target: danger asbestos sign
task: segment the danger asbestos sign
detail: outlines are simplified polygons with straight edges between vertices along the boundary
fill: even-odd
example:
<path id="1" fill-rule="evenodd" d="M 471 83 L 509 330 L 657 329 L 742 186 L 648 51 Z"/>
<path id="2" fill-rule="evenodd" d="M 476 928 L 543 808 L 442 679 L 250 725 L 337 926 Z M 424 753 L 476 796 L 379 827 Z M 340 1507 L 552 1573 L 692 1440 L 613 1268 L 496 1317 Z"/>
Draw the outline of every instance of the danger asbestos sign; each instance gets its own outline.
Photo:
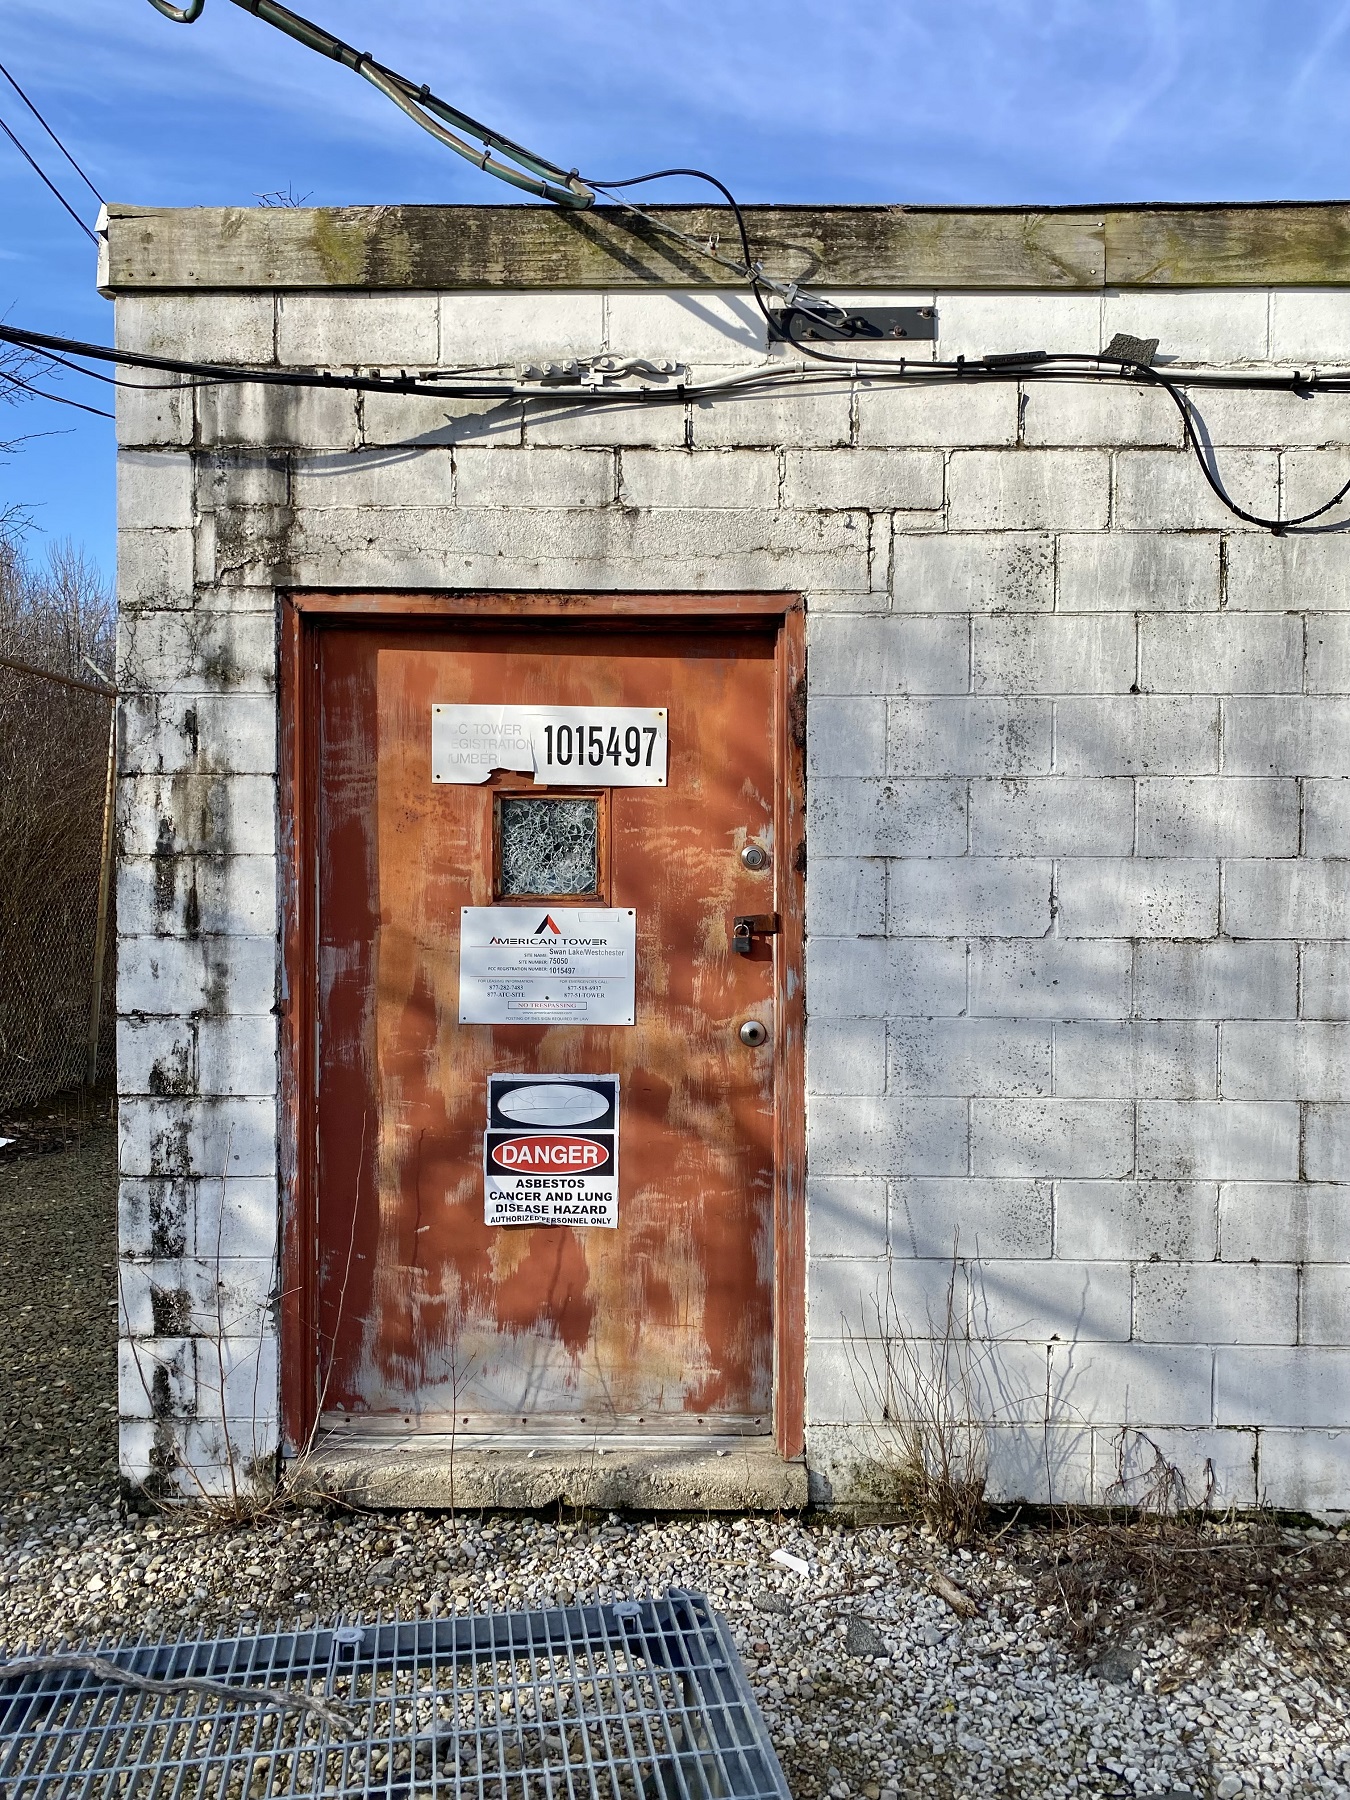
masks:
<path id="1" fill-rule="evenodd" d="M 557 1225 L 616 1227 L 618 1222 L 618 1075 L 490 1075 L 488 1093 L 488 1119 L 484 1139 L 485 1220 L 488 1225 Z"/>

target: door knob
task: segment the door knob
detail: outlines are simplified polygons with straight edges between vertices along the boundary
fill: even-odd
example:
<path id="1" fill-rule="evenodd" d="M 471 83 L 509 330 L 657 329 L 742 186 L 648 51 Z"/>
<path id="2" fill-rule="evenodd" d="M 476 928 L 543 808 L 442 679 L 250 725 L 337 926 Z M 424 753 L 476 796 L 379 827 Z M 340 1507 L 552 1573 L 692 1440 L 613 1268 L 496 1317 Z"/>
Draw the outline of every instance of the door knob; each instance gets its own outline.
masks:
<path id="1" fill-rule="evenodd" d="M 767 1041 L 769 1035 L 766 1026 L 758 1020 L 751 1019 L 746 1021 L 739 1027 L 738 1036 L 741 1042 L 748 1047 L 755 1048 L 763 1046 Z"/>

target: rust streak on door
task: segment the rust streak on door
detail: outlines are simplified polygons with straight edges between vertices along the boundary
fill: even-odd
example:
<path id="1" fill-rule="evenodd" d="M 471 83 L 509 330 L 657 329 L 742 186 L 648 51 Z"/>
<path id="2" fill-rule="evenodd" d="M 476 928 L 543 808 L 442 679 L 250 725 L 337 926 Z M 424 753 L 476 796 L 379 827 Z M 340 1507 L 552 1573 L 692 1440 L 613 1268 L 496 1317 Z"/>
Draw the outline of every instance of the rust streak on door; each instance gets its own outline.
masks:
<path id="1" fill-rule="evenodd" d="M 783 844 L 783 674 L 777 621 L 640 621 L 398 622 L 360 617 L 308 629 L 314 653 L 313 775 L 315 1141 L 309 1201 L 314 1220 L 311 1413 L 391 1414 L 435 1424 L 451 1413 L 475 1421 L 717 1422 L 768 1431 L 773 1417 L 776 1173 L 784 1154 L 782 1057 L 774 1036 L 783 976 L 780 941 L 758 938 L 749 957 L 731 952 L 732 918 L 798 908 L 792 844 Z M 496 773 L 481 787 L 431 782 L 430 708 L 453 702 L 664 707 L 669 711 L 669 785 L 610 790 L 596 903 L 636 910 L 637 1024 L 630 1026 L 462 1026 L 458 1021 L 460 907 L 494 905 L 494 797 L 547 792 L 525 775 Z M 483 1219 L 482 1144 L 489 1073 L 618 1073 L 620 1080 L 619 1228 L 488 1228 Z M 752 1017 L 770 1027 L 765 1047 L 746 1047 L 737 1028 Z M 747 868 L 739 852 L 752 839 L 771 851 L 768 869 Z"/>

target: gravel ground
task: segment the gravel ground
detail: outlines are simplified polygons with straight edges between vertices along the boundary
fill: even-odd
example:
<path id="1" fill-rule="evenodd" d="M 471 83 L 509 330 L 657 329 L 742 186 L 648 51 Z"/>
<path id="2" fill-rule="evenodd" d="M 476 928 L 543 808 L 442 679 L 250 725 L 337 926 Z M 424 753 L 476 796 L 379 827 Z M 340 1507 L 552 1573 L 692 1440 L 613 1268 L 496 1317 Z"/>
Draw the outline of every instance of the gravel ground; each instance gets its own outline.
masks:
<path id="1" fill-rule="evenodd" d="M 0 1467 L 0 1643 L 191 1630 L 446 1606 L 489 1608 L 631 1594 L 676 1585 L 701 1588 L 732 1623 L 793 1791 L 799 1800 L 961 1796 L 1286 1795 L 1350 1795 L 1350 1694 L 1335 1678 L 1346 1648 L 1340 1613 L 1350 1561 L 1326 1532 L 1272 1537 L 1281 1552 L 1316 1549 L 1326 1568 L 1315 1658 L 1258 1624 L 1217 1640 L 1212 1618 L 1192 1630 L 1137 1625 L 1094 1637 L 1090 1669 L 1048 1574 L 1064 1556 L 1065 1535 L 1014 1524 L 999 1541 L 950 1552 L 911 1526 L 854 1527 L 828 1520 L 541 1520 L 534 1517 L 280 1513 L 231 1527 L 184 1515 L 122 1518 L 116 1492 L 112 1417 L 112 1137 L 102 1132 L 75 1149 L 0 1163 L 3 1454 Z M 968 1598 L 972 1616 L 961 1618 L 931 1588 L 938 1573 Z M 805 1575 L 771 1560 L 778 1549 L 806 1562 Z M 1207 1548 L 1227 1554 L 1218 1532 Z"/>

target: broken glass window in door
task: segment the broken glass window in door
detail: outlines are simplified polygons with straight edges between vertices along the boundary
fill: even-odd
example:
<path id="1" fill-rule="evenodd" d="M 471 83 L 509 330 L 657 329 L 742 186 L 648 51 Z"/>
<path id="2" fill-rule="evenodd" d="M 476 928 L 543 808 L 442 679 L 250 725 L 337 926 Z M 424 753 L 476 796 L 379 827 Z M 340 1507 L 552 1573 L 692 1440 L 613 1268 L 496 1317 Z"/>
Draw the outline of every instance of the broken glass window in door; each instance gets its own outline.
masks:
<path id="1" fill-rule="evenodd" d="M 591 896 L 599 894 L 600 856 L 599 799 L 498 796 L 499 897 L 527 896 L 536 897 Z"/>

